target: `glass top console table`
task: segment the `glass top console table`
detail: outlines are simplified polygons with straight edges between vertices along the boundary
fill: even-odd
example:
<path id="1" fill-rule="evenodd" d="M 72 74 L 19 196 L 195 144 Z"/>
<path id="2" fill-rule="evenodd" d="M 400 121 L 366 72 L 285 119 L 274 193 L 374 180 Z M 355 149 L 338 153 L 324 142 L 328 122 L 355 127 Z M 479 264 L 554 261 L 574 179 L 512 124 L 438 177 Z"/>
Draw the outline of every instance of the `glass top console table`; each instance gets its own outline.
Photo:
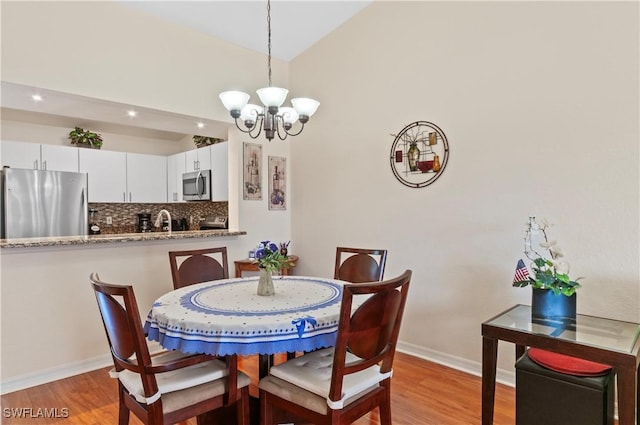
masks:
<path id="1" fill-rule="evenodd" d="M 578 314 L 575 321 L 562 321 L 531 319 L 531 306 L 517 305 L 482 323 L 483 350 L 482 357 L 482 425 L 489 425 L 493 424 L 497 351 L 499 339 L 516 344 L 516 359 L 524 353 L 526 347 L 535 347 L 613 366 L 617 374 L 618 411 L 619 425 L 640 425 L 640 408 L 636 414 L 636 406 L 640 405 L 640 394 L 637 389 L 640 379 L 640 324 Z"/>

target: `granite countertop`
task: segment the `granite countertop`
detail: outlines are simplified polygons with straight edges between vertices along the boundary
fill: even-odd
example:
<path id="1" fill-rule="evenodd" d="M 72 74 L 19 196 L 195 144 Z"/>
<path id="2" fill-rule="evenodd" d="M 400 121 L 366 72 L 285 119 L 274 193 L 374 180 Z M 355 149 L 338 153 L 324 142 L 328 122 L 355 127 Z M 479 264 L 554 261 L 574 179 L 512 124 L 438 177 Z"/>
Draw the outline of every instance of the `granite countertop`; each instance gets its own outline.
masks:
<path id="1" fill-rule="evenodd" d="M 246 235 L 246 231 L 232 231 L 226 230 L 206 230 L 184 231 L 161 232 L 139 233 L 116 234 L 71 236 L 61 237 L 27 238 L 15 239 L 0 239 L 0 248 L 17 248 L 36 247 L 59 246 L 90 244 L 116 243 L 148 241 L 220 237 Z"/>

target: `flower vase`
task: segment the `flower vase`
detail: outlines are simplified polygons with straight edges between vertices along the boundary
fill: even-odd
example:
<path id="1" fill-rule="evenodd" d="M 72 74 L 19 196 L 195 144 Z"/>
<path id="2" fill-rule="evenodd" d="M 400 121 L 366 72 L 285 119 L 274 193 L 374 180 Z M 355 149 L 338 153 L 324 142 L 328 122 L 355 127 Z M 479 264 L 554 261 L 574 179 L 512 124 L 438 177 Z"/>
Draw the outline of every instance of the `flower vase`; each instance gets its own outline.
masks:
<path id="1" fill-rule="evenodd" d="M 409 168 L 410 171 L 419 171 L 417 164 L 418 161 L 420 157 L 420 151 L 416 143 L 410 143 L 410 147 L 407 152 L 407 156 Z"/>
<path id="2" fill-rule="evenodd" d="M 577 295 L 575 292 L 572 296 L 568 296 L 561 294 L 557 295 L 550 289 L 544 289 L 532 288 L 532 304 L 531 313 L 533 319 L 545 319 L 572 320 L 576 320 L 576 305 Z"/>
<path id="3" fill-rule="evenodd" d="M 275 290 L 272 277 L 272 271 L 265 268 L 260 268 L 259 283 L 258 281 L 257 295 L 262 296 L 270 296 L 275 295 Z"/>

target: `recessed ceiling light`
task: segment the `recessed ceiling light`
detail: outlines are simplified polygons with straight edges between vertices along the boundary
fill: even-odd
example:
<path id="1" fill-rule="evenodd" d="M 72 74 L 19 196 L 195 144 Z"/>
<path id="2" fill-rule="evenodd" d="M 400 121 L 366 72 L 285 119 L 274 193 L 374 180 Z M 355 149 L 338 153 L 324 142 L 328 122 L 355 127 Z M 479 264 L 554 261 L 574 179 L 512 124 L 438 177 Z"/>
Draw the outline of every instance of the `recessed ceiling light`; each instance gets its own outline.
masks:
<path id="1" fill-rule="evenodd" d="M 197 125 L 198 128 L 204 128 L 204 126 L 205 126 L 203 122 L 198 122 Z"/>
<path id="2" fill-rule="evenodd" d="M 43 100 L 42 96 L 38 94 L 34 94 L 33 96 L 32 94 L 32 99 L 37 102 L 39 102 Z"/>
<path id="3" fill-rule="evenodd" d="M 127 113 L 128 116 L 131 117 L 135 117 L 137 114 L 137 112 L 133 110 L 129 110 Z"/>

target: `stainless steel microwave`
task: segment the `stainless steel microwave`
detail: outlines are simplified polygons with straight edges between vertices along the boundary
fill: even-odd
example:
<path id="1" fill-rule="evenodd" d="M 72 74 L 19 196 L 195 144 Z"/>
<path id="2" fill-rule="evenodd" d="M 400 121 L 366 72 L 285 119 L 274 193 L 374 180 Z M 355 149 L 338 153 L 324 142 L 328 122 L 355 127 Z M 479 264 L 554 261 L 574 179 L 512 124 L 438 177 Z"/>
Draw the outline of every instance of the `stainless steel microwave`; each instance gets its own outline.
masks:
<path id="1" fill-rule="evenodd" d="M 206 201 L 211 200 L 211 170 L 202 170 L 198 171 L 185 173 L 182 176 L 183 200 L 188 201 Z"/>

